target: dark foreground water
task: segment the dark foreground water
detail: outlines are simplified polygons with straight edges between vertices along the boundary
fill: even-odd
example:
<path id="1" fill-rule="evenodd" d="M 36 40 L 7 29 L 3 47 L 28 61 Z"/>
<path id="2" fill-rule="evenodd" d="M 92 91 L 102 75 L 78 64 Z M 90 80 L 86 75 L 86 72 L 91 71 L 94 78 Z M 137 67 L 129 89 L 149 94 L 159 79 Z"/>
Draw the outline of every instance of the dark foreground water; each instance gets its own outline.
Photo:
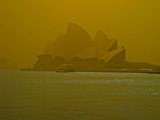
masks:
<path id="1" fill-rule="evenodd" d="M 0 120 L 160 120 L 160 75 L 152 74 L 144 74 L 122 73 L 66 73 L 44 72 L 31 72 L 9 71 L 0 71 Z"/>

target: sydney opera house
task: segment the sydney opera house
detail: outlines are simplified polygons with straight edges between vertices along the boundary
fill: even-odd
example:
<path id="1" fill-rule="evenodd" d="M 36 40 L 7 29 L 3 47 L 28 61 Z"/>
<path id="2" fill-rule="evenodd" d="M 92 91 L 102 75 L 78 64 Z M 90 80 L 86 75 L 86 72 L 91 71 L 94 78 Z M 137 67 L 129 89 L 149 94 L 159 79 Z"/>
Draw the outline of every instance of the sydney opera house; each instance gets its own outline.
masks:
<path id="1" fill-rule="evenodd" d="M 104 32 L 100 31 L 98 31 L 94 39 L 92 40 L 91 38 L 85 30 L 78 25 L 69 22 L 66 33 L 59 34 L 56 40 L 47 43 L 43 54 L 38 56 L 38 59 L 31 70 L 50 71 L 55 71 L 57 67 L 63 64 L 69 64 L 75 67 L 76 71 L 125 71 L 129 69 L 135 69 L 136 71 L 141 68 L 142 69 L 149 69 L 154 67 L 156 67 L 152 65 L 147 63 L 139 63 L 127 62 L 126 59 L 126 49 L 122 46 L 118 46 L 117 41 L 118 40 L 113 39 L 109 39 L 105 34 Z"/>
<path id="2" fill-rule="evenodd" d="M 34 64 L 34 68 L 38 70 L 55 70 L 56 67 L 62 64 L 71 64 L 76 67 L 77 70 L 82 71 L 94 71 L 99 68 L 100 69 L 104 69 L 106 63 L 120 63 L 125 62 L 126 58 L 125 51 L 126 51 L 124 47 L 118 47 L 117 40 L 113 39 L 109 39 L 105 34 L 104 32 L 100 31 L 98 31 L 93 41 L 91 38 L 85 30 L 78 25 L 77 25 L 73 23 L 69 23 L 67 29 L 66 33 L 59 34 L 56 40 L 50 42 L 46 45 L 45 49 L 44 54 L 38 56 L 38 61 Z"/>

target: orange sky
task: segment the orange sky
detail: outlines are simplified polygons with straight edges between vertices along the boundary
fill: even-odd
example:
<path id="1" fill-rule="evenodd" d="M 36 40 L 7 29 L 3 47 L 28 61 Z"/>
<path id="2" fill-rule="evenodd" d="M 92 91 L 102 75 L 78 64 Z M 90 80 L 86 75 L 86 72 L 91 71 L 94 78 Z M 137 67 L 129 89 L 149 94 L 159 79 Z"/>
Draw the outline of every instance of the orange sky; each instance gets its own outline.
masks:
<path id="1" fill-rule="evenodd" d="M 160 7 L 160 0 L 93 0 L 0 0 L 0 57 L 4 58 L 11 64 L 22 66 L 32 65 L 35 61 L 38 54 L 43 53 L 45 43 L 56 38 L 58 33 L 65 32 L 68 22 L 73 22 L 78 24 L 84 28 L 93 38 L 99 28 L 107 34 L 109 38 L 118 39 L 119 44 L 125 46 L 127 50 L 127 59 L 130 61 L 142 61 L 149 62 L 155 64 L 160 64 L 160 58 L 159 54 L 160 48 Z"/>

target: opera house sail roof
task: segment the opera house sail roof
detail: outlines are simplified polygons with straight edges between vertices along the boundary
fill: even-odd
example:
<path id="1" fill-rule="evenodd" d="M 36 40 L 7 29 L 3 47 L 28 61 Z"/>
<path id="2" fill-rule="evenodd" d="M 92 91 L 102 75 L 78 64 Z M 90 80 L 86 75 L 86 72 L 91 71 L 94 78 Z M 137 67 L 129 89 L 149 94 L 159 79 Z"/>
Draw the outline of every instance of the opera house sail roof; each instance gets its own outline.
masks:
<path id="1" fill-rule="evenodd" d="M 45 54 L 49 54 L 52 55 L 53 58 L 60 57 L 65 59 L 66 60 L 72 60 L 78 57 L 79 58 L 84 60 L 87 59 L 91 59 L 93 58 L 98 60 L 102 60 L 106 62 L 120 62 L 125 61 L 126 57 L 125 56 L 125 48 L 118 48 L 117 41 L 118 40 L 110 39 L 106 36 L 104 32 L 100 31 L 98 31 L 96 35 L 94 40 L 92 40 L 88 33 L 82 28 L 80 26 L 73 23 L 69 23 L 65 34 L 59 34 L 56 40 L 54 41 L 49 42 L 46 46 L 45 50 Z"/>
<path id="2" fill-rule="evenodd" d="M 66 59 L 70 59 L 68 60 L 72 59 L 82 51 L 88 48 L 89 47 L 93 46 L 93 44 L 92 40 L 86 31 L 84 30 L 79 26 L 75 24 L 71 23 L 69 23 L 68 26 L 66 36 Z"/>

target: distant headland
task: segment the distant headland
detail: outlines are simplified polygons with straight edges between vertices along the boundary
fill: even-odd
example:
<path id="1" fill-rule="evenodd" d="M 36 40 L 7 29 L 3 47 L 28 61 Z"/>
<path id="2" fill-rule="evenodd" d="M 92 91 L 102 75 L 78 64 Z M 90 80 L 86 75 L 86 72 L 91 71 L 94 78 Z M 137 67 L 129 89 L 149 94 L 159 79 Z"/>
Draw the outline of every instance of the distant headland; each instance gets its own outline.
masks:
<path id="1" fill-rule="evenodd" d="M 76 70 L 76 71 L 91 72 L 148 72 L 150 73 L 159 71 L 160 66 L 147 63 L 139 62 L 128 62 L 126 59 L 126 50 L 124 46 L 118 46 L 118 41 L 114 39 L 110 39 L 106 36 L 104 32 L 100 31 L 98 31 L 93 41 L 91 38 L 85 30 L 78 25 L 73 23 L 69 23 L 67 29 L 66 33 L 62 33 L 58 35 L 57 39 L 48 43 L 45 48 L 44 53 L 40 55 L 38 55 L 38 59 L 36 62 L 33 66 L 33 68 L 24 68 L 20 70 L 24 70 L 43 71 L 55 71 L 57 67 L 63 64 L 70 64 L 74 66 Z"/>
<path id="2" fill-rule="evenodd" d="M 14 70 L 18 68 L 16 66 L 12 66 L 7 63 L 7 62 L 4 58 L 0 58 L 0 70 Z"/>

